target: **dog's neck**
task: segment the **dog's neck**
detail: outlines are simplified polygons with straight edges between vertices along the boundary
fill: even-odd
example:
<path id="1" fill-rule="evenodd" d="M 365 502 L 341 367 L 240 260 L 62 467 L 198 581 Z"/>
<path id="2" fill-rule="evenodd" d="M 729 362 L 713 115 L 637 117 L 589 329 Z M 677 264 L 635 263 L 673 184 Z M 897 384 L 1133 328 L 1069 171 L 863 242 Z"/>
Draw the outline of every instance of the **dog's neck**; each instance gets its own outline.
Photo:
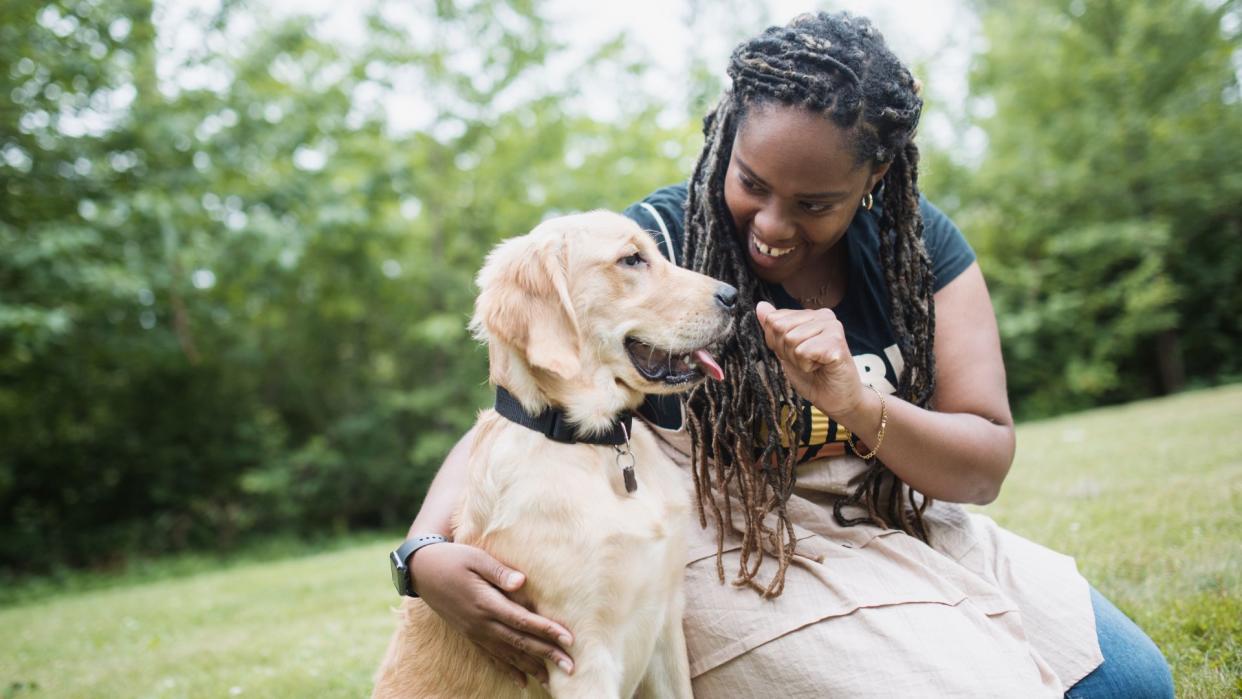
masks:
<path id="1" fill-rule="evenodd" d="M 554 441 L 569 444 L 583 443 L 597 445 L 606 445 L 619 447 L 628 445 L 632 431 L 632 413 L 626 412 L 621 414 L 608 432 L 597 435 L 583 434 L 568 418 L 562 409 L 555 407 L 550 407 L 536 414 L 527 411 L 513 395 L 503 386 L 497 386 L 494 410 L 500 415 L 513 422 L 528 428 Z"/>
<path id="2" fill-rule="evenodd" d="M 489 348 L 490 369 L 489 373 L 491 384 L 505 387 L 528 413 L 537 414 L 550 407 L 561 409 L 570 423 L 583 435 L 599 435 L 610 432 L 622 414 L 637 407 L 643 400 L 643 394 L 617 382 L 612 373 L 603 369 L 583 373 L 571 379 L 564 379 L 529 366 L 522 353 L 507 347 L 497 347 L 495 342 Z"/>

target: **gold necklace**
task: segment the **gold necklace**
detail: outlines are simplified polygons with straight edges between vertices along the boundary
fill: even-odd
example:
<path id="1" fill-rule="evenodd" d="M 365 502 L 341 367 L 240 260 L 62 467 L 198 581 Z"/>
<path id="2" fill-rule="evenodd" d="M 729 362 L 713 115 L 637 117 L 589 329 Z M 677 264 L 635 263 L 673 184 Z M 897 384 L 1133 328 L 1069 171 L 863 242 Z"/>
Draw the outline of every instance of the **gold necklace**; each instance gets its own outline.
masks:
<path id="1" fill-rule="evenodd" d="M 796 297 L 805 310 L 814 307 L 818 307 L 823 302 L 824 298 L 828 293 L 832 282 L 830 282 L 823 285 L 816 294 L 808 297 Z"/>

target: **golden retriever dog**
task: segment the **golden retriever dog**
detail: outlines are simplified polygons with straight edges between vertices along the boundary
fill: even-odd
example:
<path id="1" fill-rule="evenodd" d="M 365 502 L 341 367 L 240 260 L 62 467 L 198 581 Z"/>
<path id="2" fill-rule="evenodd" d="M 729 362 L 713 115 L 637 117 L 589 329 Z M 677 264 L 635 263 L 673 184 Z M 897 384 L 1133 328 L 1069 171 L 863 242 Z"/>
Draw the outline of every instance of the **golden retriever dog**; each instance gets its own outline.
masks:
<path id="1" fill-rule="evenodd" d="M 548 662 L 551 696 L 607 699 L 691 697 L 691 687 L 682 627 L 682 584 L 690 503 L 684 475 L 663 454 L 653 434 L 635 419 L 627 448 L 583 443 L 562 443 L 489 410 L 481 412 L 468 462 L 468 486 L 454 520 L 454 541 L 477 546 L 527 575 L 526 590 L 537 613 L 559 621 L 573 632 L 574 673 L 570 676 Z M 709 376 L 719 380 L 723 372 L 707 350 L 730 330 L 735 291 L 731 286 L 677 267 L 663 259 L 650 235 L 619 214 L 599 211 L 548 220 L 526 235 L 507 240 L 493 250 L 476 280 L 480 290 L 471 329 L 489 345 L 490 382 L 509 391 L 532 416 L 551 406 L 561 409 L 580 435 L 609 433 L 623 413 L 638 407 L 646 394 L 682 392 Z M 405 599 L 397 628 L 377 677 L 373 697 L 500 697 L 547 696 L 534 681 L 523 691 L 419 599 Z M 632 464 L 634 489 L 627 488 L 623 467 Z"/>

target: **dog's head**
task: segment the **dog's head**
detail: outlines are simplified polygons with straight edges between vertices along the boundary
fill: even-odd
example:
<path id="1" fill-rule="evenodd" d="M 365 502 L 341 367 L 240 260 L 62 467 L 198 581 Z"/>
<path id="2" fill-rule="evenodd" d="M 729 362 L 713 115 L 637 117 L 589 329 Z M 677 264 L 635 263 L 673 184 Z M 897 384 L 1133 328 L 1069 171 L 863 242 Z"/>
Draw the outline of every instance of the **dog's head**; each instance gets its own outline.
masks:
<path id="1" fill-rule="evenodd" d="M 528 234 L 504 241 L 492 251 L 476 280 L 480 290 L 471 327 L 478 339 L 488 342 L 491 383 L 504 386 L 533 413 L 550 404 L 563 407 L 583 432 L 607 431 L 618 412 L 635 407 L 645 394 L 682 392 L 708 377 L 719 379 L 724 375 L 708 350 L 730 330 L 736 290 L 712 278 L 679 268 L 663 258 L 650 236 L 627 218 L 611 212 L 599 211 L 547 220 Z"/>

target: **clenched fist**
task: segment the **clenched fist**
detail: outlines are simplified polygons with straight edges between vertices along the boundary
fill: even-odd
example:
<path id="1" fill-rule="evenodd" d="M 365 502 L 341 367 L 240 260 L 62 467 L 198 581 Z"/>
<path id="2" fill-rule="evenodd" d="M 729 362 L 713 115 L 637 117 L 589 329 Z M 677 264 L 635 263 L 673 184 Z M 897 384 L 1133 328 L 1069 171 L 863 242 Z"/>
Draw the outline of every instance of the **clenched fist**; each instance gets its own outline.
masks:
<path id="1" fill-rule="evenodd" d="M 862 384 L 846 340 L 843 327 L 830 309 L 801 310 L 777 309 L 767 302 L 760 302 L 756 307 L 757 318 L 763 330 L 766 344 L 774 351 L 795 390 L 830 417 L 852 413 L 862 401 Z"/>

